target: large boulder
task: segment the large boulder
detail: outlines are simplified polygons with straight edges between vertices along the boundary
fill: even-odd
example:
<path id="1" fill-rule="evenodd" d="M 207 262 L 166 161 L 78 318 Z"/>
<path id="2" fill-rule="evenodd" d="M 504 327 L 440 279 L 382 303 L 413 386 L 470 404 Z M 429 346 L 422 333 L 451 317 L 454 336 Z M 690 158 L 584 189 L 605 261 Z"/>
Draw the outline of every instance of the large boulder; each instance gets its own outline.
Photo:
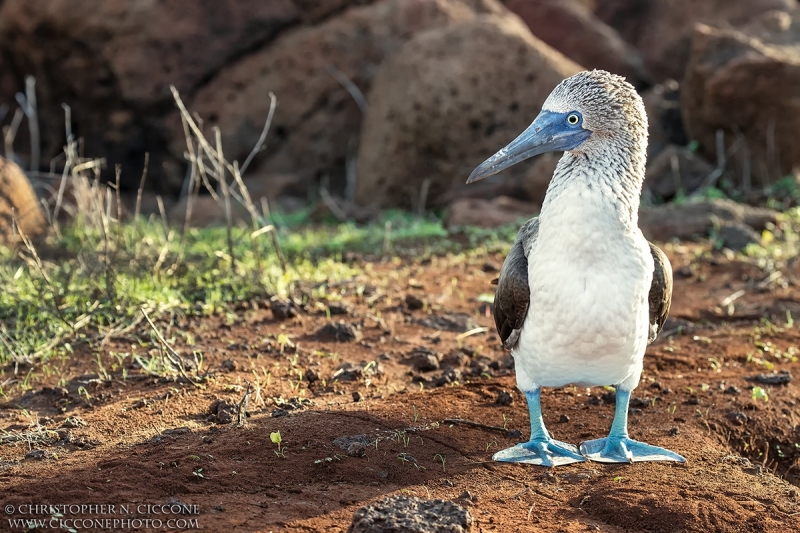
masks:
<path id="1" fill-rule="evenodd" d="M 350 85 L 367 92 L 380 64 L 413 36 L 422 31 L 474 18 L 477 13 L 501 13 L 506 11 L 496 0 L 386 0 L 369 5 L 351 8 L 318 25 L 298 28 L 281 36 L 270 45 L 251 54 L 221 71 L 190 99 L 188 106 L 205 120 L 207 125 L 217 125 L 221 129 L 225 154 L 228 158 L 243 160 L 257 142 L 270 106 L 269 91 L 277 95 L 278 105 L 265 151 L 257 159 L 250 175 L 295 173 L 310 185 L 325 177 L 334 191 L 343 191 L 348 159 L 353 157 L 364 113 L 357 103 L 358 94 Z M 177 116 L 172 119 L 173 153 L 182 154 L 185 149 L 180 121 Z"/>
<path id="2" fill-rule="evenodd" d="M 762 13 L 773 10 L 790 10 L 795 4 L 794 0 L 595 0 L 595 13 L 604 21 L 619 31 L 623 38 L 634 45 L 643 55 L 645 66 L 658 82 L 668 78 L 681 79 L 688 61 L 694 24 L 699 23 L 743 25 Z"/>
<path id="3" fill-rule="evenodd" d="M 424 195 L 428 206 L 437 205 L 450 196 L 451 189 L 461 189 L 471 170 L 525 129 L 536 116 L 549 93 L 563 79 L 581 70 L 579 66 L 533 36 L 521 20 L 513 15 L 496 16 L 486 15 L 420 34 L 382 65 L 369 94 L 369 108 L 364 121 L 358 158 L 356 201 L 359 205 L 415 207 Z M 531 165 L 518 165 L 497 179 L 523 181 Z"/>
<path id="4" fill-rule="evenodd" d="M 174 84 L 185 96 L 198 90 L 217 74 L 222 67 L 266 45 L 282 31 L 308 22 L 312 23 L 349 5 L 349 0 L 192 0 L 165 0 L 81 2 L 66 0 L 5 0 L 0 6 L 0 54 L 8 60 L 20 87 L 24 75 L 36 76 L 41 130 L 43 134 L 43 161 L 60 152 L 64 141 L 64 114 L 62 102 L 72 106 L 73 129 L 85 139 L 86 153 L 106 157 L 112 170 L 115 163 L 123 163 L 123 184 L 136 188 L 141 171 L 143 152 L 150 150 L 152 158 L 150 183 L 163 190 L 173 190 L 179 187 L 183 176 L 176 165 L 164 167 L 167 143 L 164 136 L 163 117 L 173 109 L 169 84 Z"/>
<path id="5" fill-rule="evenodd" d="M 653 157 L 670 145 L 686 145 L 688 141 L 684 127 L 680 102 L 680 87 L 678 82 L 670 79 L 656 85 L 641 94 L 648 117 L 648 156 Z"/>
<path id="6" fill-rule="evenodd" d="M 645 237 L 651 240 L 666 242 L 673 239 L 686 240 L 698 237 L 707 237 L 713 229 L 726 225 L 745 226 L 759 232 L 778 221 L 779 214 L 773 210 L 753 207 L 728 200 L 714 199 L 678 204 L 674 203 L 653 207 L 641 207 L 639 211 L 639 225 Z"/>
<path id="7" fill-rule="evenodd" d="M 12 72 L 10 71 L 9 64 L 3 57 L 2 53 L 0 53 L 0 107 L 5 106 L 5 112 L 8 112 L 14 101 L 14 95 L 17 90 L 19 90 L 18 82 Z M 2 110 L 0 110 L 0 122 L 5 123 Z"/>
<path id="8" fill-rule="evenodd" d="M 742 30 L 699 25 L 695 32 L 691 58 L 682 91 L 682 105 L 686 127 L 691 137 L 699 141 L 708 158 L 716 158 L 716 138 L 718 129 L 724 131 L 728 146 L 737 143 L 729 151 L 744 171 L 734 173 L 747 179 L 747 168 L 751 171 L 750 181 L 755 184 L 768 184 L 800 166 L 800 145 L 796 142 L 800 127 L 800 104 L 798 98 L 800 83 L 800 14 L 778 13 L 768 14 Z"/>
<path id="9" fill-rule="evenodd" d="M 672 199 L 681 192 L 685 194 L 691 193 L 699 188 L 714 170 L 712 165 L 686 147 L 668 145 L 659 154 L 649 160 L 647 166 L 644 187 L 663 199 Z"/>
<path id="10" fill-rule="evenodd" d="M 624 76 L 637 87 L 648 85 L 649 77 L 644 68 L 641 54 L 632 46 L 624 41 L 616 31 L 593 15 L 586 5 L 576 0 L 505 0 L 506 6 L 523 20 L 535 36 L 587 69 L 602 69 Z"/>
<path id="11" fill-rule="evenodd" d="M 37 197 L 26 175 L 18 165 L 0 156 L 0 242 L 7 243 L 17 240 L 20 232 L 29 238 L 34 239 L 45 233 L 47 226 L 46 221 Z M 16 220 L 16 231 L 13 225 Z"/>
<path id="12" fill-rule="evenodd" d="M 492 228 L 514 224 L 521 225 L 526 220 L 534 216 L 538 210 L 536 205 L 505 196 L 499 196 L 491 199 L 469 198 L 458 198 L 447 207 L 446 226 L 450 229 L 467 226 L 475 227 Z"/>

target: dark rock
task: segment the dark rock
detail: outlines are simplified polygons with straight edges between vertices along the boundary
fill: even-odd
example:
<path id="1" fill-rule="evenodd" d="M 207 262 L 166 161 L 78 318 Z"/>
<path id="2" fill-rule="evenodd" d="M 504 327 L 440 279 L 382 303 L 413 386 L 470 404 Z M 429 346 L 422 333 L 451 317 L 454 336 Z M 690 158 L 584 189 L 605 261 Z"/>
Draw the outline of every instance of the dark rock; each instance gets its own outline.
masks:
<path id="1" fill-rule="evenodd" d="M 463 382 L 463 374 L 461 370 L 456 368 L 448 368 L 439 377 L 434 380 L 436 386 L 443 386 L 449 384 L 455 383 L 459 383 Z"/>
<path id="2" fill-rule="evenodd" d="M 492 376 L 493 374 L 489 365 L 493 361 L 485 356 L 479 356 L 472 360 L 470 366 L 472 375 L 477 376 L 485 375 Z"/>
<path id="3" fill-rule="evenodd" d="M 570 420 L 569 416 L 562 414 L 561 416 L 560 414 L 559 422 L 562 423 L 568 423 Z"/>
<path id="4" fill-rule="evenodd" d="M 573 0 L 505 0 L 506 6 L 523 20 L 535 36 L 587 69 L 600 69 L 624 76 L 637 88 L 648 84 L 649 76 L 645 71 L 641 55 L 612 28 L 594 16 L 582 2 Z"/>
<path id="5" fill-rule="evenodd" d="M 478 351 L 476 349 L 469 346 L 462 346 L 459 350 L 464 354 L 471 358 L 473 358 L 477 356 L 478 355 Z"/>
<path id="6" fill-rule="evenodd" d="M 298 410 L 302 410 L 315 405 L 314 401 L 309 399 L 297 397 L 293 397 L 286 400 L 281 401 L 281 398 L 278 399 L 278 403 L 279 407 L 289 411 Z"/>
<path id="7" fill-rule="evenodd" d="M 496 405 L 507 406 L 512 405 L 513 401 L 513 396 L 508 391 L 502 390 L 497 393 L 495 401 Z"/>
<path id="8" fill-rule="evenodd" d="M 348 342 L 358 341 L 363 337 L 360 330 L 349 324 L 342 322 L 335 323 L 331 322 L 321 327 L 314 335 L 316 340 L 325 341 Z"/>
<path id="9" fill-rule="evenodd" d="M 454 313 L 450 314 L 427 317 L 419 320 L 418 322 L 420 325 L 434 329 L 462 333 L 468 331 L 477 327 L 477 324 L 470 315 L 463 313 Z"/>
<path id="10" fill-rule="evenodd" d="M 209 406 L 209 412 L 216 423 L 223 424 L 229 424 L 233 421 L 237 411 L 237 406 L 227 402 L 227 401 L 221 399 L 217 399 Z"/>
<path id="11" fill-rule="evenodd" d="M 775 9 L 789 10 L 793 3 L 789 0 L 752 0 L 742 1 L 720 0 L 673 0 L 665 1 L 643 0 L 594 0 L 596 13 L 600 19 L 616 29 L 627 42 L 631 43 L 642 54 L 645 67 L 656 81 L 683 78 L 691 50 L 694 26 L 698 23 L 710 23 L 724 25 L 740 25 L 748 22 L 760 14 Z"/>
<path id="12" fill-rule="evenodd" d="M 692 396 L 694 397 L 691 397 L 686 400 L 686 404 L 691 405 L 699 405 L 702 403 L 700 399 L 701 398 L 696 397 Z"/>
<path id="13" fill-rule="evenodd" d="M 330 315 L 349 315 L 349 310 L 343 303 L 339 302 L 333 303 L 328 303 L 327 310 Z"/>
<path id="14" fill-rule="evenodd" d="M 304 375 L 304 376 L 306 380 L 310 383 L 313 383 L 319 380 L 319 375 L 316 371 L 312 369 L 307 369 Z"/>
<path id="15" fill-rule="evenodd" d="M 741 412 L 732 411 L 727 414 L 727 418 L 732 422 L 737 425 L 745 425 L 748 421 L 748 416 Z"/>
<path id="16" fill-rule="evenodd" d="M 693 192 L 701 186 L 706 178 L 715 170 L 713 166 L 687 148 L 671 145 L 665 147 L 665 148 L 648 162 L 645 179 L 644 186 L 663 199 L 673 199 L 679 192 L 688 193 Z"/>
<path id="17" fill-rule="evenodd" d="M 53 456 L 47 452 L 43 450 L 31 450 L 25 454 L 25 459 L 35 460 L 39 460 L 39 461 L 47 459 Z"/>
<path id="18" fill-rule="evenodd" d="M 371 90 L 376 74 L 389 57 L 394 57 L 405 43 L 419 34 L 474 18 L 477 13 L 503 12 L 495 2 L 458 0 L 451 1 L 409 0 L 357 1 L 353 0 L 249 1 L 256 2 L 260 11 L 274 4 L 294 6 L 302 13 L 307 12 L 306 5 L 337 4 L 333 10 L 314 9 L 332 15 L 317 19 L 315 24 L 304 24 L 298 16 L 291 21 L 292 30 L 281 33 L 268 45 L 243 47 L 235 61 L 199 86 L 186 105 L 205 119 L 207 126 L 218 125 L 222 131 L 224 153 L 231 160 L 243 161 L 258 139 L 270 107 L 269 91 L 273 92 L 279 100 L 267 147 L 254 161 L 248 174 L 255 180 L 265 174 L 292 173 L 301 177 L 306 185 L 304 192 L 315 186 L 320 176 L 329 175 L 333 192 L 344 189 L 347 160 L 354 160 L 354 139 L 363 147 L 370 134 L 363 133 L 362 122 L 376 106 L 375 95 L 385 93 L 385 87 Z M 172 153 L 181 158 L 186 148 L 179 116 L 171 122 Z M 363 109 L 340 80 L 347 80 L 368 95 L 368 106 Z M 373 178 L 359 169 L 359 182 Z M 272 26 L 255 18 L 253 24 Z"/>
<path id="19" fill-rule="evenodd" d="M 647 398 L 633 397 L 630 401 L 629 406 L 637 408 L 645 408 L 650 407 L 651 403 Z"/>
<path id="20" fill-rule="evenodd" d="M 676 425 L 669 430 L 669 435 L 672 436 L 677 436 L 680 432 L 679 428 Z"/>
<path id="21" fill-rule="evenodd" d="M 347 455 L 350 457 L 362 457 L 366 456 L 366 452 L 368 446 L 361 443 L 352 443 L 347 449 Z"/>
<path id="22" fill-rule="evenodd" d="M 356 510 L 348 533 L 466 533 L 472 531 L 473 519 L 468 509 L 451 501 L 437 500 L 429 500 L 401 495 L 395 495 Z"/>
<path id="23" fill-rule="evenodd" d="M 407 307 L 411 310 L 420 310 L 425 306 L 424 301 L 417 297 L 411 294 L 407 294 L 405 297 L 405 303 Z"/>
<path id="24" fill-rule="evenodd" d="M 352 396 L 354 402 L 358 402 L 362 400 L 363 398 L 362 394 L 358 391 L 353 391 Z"/>
<path id="25" fill-rule="evenodd" d="M 800 85 L 800 13 L 796 10 L 791 13 L 772 12 L 750 22 L 747 26 L 736 29 L 725 26 L 698 25 L 694 30 L 690 59 L 682 89 L 682 101 L 686 126 L 691 138 L 698 140 L 705 156 L 712 160 L 717 154 L 717 130 L 724 131 L 726 148 L 731 154 L 731 165 L 739 170 L 730 173 L 729 177 L 735 185 L 742 186 L 744 174 L 753 185 L 769 185 L 800 165 L 800 149 L 797 142 L 797 132 L 800 128 L 800 115 L 795 88 Z M 735 144 L 746 148 L 733 151 L 730 147 Z M 738 87 L 734 92 L 729 87 Z"/>
<path id="26" fill-rule="evenodd" d="M 410 353 L 403 362 L 414 367 L 415 370 L 422 372 L 426 372 L 438 370 L 440 367 L 440 354 L 423 346 L 419 346 Z"/>
<path id="27" fill-rule="evenodd" d="M 717 236 L 723 246 L 733 251 L 740 251 L 747 247 L 749 244 L 760 243 L 761 239 L 760 235 L 750 227 L 743 223 L 742 222 L 726 222 L 721 224 Z"/>
<path id="28" fill-rule="evenodd" d="M 277 320 L 284 320 L 296 317 L 297 315 L 297 309 L 294 303 L 294 301 L 275 298 L 270 301 L 270 308 L 273 314 L 273 317 Z"/>
<path id="29" fill-rule="evenodd" d="M 73 416 L 69 416 L 62 422 L 62 427 L 67 428 L 77 428 L 86 427 L 87 424 L 80 416 L 74 415 Z"/>
<path id="30" fill-rule="evenodd" d="M 240 364 L 236 361 L 232 359 L 227 359 L 222 362 L 222 367 L 229 372 L 234 371 L 240 370 Z"/>
<path id="31" fill-rule="evenodd" d="M 53 3 L 48 0 L 6 0 L 0 3 L 0 45 L 4 58 L 13 57 L 14 72 L 36 75 L 38 118 L 42 135 L 42 165 L 61 151 L 64 142 L 62 102 L 69 102 L 74 120 L 80 122 L 80 136 L 85 144 L 87 154 L 103 154 L 113 175 L 114 164 L 123 163 L 121 174 L 123 189 L 136 190 L 142 170 L 142 153 L 151 152 L 151 177 L 145 185 L 157 185 L 164 192 L 178 192 L 184 174 L 174 162 L 167 160 L 164 119 L 175 107 L 168 86 L 173 83 L 185 97 L 214 80 L 226 64 L 233 63 L 247 51 L 264 47 L 281 32 L 310 20 L 297 2 L 242 0 L 220 3 L 215 0 L 201 0 L 188 4 L 180 0 L 167 0 L 136 5 L 124 0 L 112 0 L 96 3 Z M 318 13 L 331 13 L 345 5 L 345 0 L 331 0 Z M 46 45 L 41 36 L 43 30 L 50 34 L 47 40 L 52 46 Z M 208 37 L 213 26 L 213 38 Z"/>
<path id="32" fill-rule="evenodd" d="M 760 383 L 770 385 L 785 385 L 789 383 L 794 379 L 792 375 L 788 370 L 783 370 L 777 373 L 762 373 L 754 376 L 748 377 L 746 379 Z"/>
<path id="33" fill-rule="evenodd" d="M 531 203 L 518 200 L 505 196 L 499 196 L 491 199 L 473 198 L 457 198 L 449 205 L 445 224 L 447 228 L 452 229 L 467 226 L 490 228 L 522 223 L 537 211 L 537 206 Z M 552 175 L 552 170 L 546 177 L 545 188 Z"/>
<path id="34" fill-rule="evenodd" d="M 276 409 L 272 411 L 271 416 L 271 417 L 275 418 L 287 416 L 289 415 L 289 412 L 285 409 Z"/>
<path id="35" fill-rule="evenodd" d="M 340 365 L 335 372 L 332 377 L 334 380 L 338 380 L 344 382 L 355 381 L 360 380 L 363 376 L 363 368 L 355 365 L 349 362 L 345 362 Z"/>
<path id="36" fill-rule="evenodd" d="M 374 444 L 374 441 L 370 440 L 366 435 L 357 435 L 353 436 L 345 436 L 334 439 L 333 444 L 339 448 L 346 451 L 348 456 L 353 457 L 364 457 L 370 445 Z"/>
<path id="37" fill-rule="evenodd" d="M 741 393 L 741 391 L 738 387 L 731 385 L 724 390 L 724 394 L 737 395 Z"/>
<path id="38" fill-rule="evenodd" d="M 443 367 L 462 368 L 468 366 L 470 362 L 470 357 L 465 354 L 459 350 L 453 350 L 443 357 L 441 361 L 441 366 Z"/>
<path id="39" fill-rule="evenodd" d="M 426 205 L 435 206 L 463 193 L 473 196 L 483 190 L 486 198 L 507 195 L 524 182 L 529 169 L 522 166 L 507 171 L 500 189 L 493 179 L 466 187 L 463 176 L 528 126 L 553 88 L 563 79 L 581 70 L 579 66 L 534 37 L 520 19 L 503 10 L 496 16 L 480 16 L 418 35 L 380 66 L 369 94 L 369 108 L 364 119 L 358 156 L 358 177 L 355 199 L 359 205 L 391 206 L 412 208 L 418 205 L 424 181 L 428 181 Z"/>
<path id="40" fill-rule="evenodd" d="M 689 240 L 695 237 L 707 237 L 719 222 L 734 221 L 746 224 L 757 231 L 765 230 L 766 224 L 777 223 L 778 213 L 769 209 L 753 207 L 728 200 L 715 199 L 679 204 L 670 204 L 654 207 L 641 207 L 639 213 L 639 224 L 646 237 L 651 240 L 666 241 L 675 238 L 683 240 Z"/>
<path id="41" fill-rule="evenodd" d="M 670 145 L 685 146 L 688 142 L 685 131 L 680 103 L 680 87 L 677 81 L 670 79 L 656 85 L 641 95 L 644 103 L 648 118 L 648 154 L 650 158 L 655 157 Z"/>

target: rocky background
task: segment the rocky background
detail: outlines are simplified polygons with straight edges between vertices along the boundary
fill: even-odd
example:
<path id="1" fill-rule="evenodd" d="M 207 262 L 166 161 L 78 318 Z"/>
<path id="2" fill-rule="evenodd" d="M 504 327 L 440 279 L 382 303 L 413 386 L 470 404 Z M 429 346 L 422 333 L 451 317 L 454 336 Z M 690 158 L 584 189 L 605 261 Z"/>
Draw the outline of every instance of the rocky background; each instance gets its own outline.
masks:
<path id="1" fill-rule="evenodd" d="M 499 223 L 541 201 L 558 156 L 546 156 L 468 188 L 462 185 L 471 170 L 530 124 L 550 90 L 562 79 L 582 69 L 601 68 L 626 76 L 643 94 L 650 119 L 650 154 L 645 199 L 657 203 L 710 186 L 726 186 L 743 196 L 783 180 L 800 166 L 800 10 L 796 0 L 359 0 L 165 0 L 78 2 L 71 0 L 0 0 L 0 124 L 8 131 L 17 109 L 24 107 L 26 77 L 34 78 L 41 146 L 38 167 L 29 140 L 29 122 L 22 119 L 13 144 L 13 157 L 32 177 L 38 193 L 46 195 L 66 139 L 64 103 L 71 109 L 71 128 L 87 156 L 106 158 L 105 178 L 113 178 L 115 166 L 120 165 L 122 189 L 136 193 L 147 151 L 150 157 L 147 195 L 161 195 L 168 210 L 178 211 L 187 168 L 183 127 L 168 85 L 176 86 L 188 108 L 200 117 L 210 140 L 212 126 L 220 126 L 226 158 L 244 160 L 260 137 L 273 92 L 279 101 L 265 147 L 247 171 L 246 182 L 254 192 L 287 209 L 317 201 L 321 187 L 357 212 L 393 207 L 420 209 L 449 206 L 451 222 Z M 0 214 L 9 199 L 0 194 Z"/>

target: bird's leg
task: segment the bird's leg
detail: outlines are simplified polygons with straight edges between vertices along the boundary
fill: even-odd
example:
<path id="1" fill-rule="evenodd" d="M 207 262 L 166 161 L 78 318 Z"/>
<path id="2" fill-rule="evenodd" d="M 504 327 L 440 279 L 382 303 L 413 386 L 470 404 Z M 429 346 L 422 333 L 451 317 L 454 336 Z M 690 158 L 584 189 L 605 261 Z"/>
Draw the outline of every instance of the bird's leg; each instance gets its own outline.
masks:
<path id="1" fill-rule="evenodd" d="M 544 425 L 541 411 L 540 398 L 541 389 L 537 388 L 533 391 L 525 393 L 529 410 L 531 425 L 531 437 L 529 441 L 498 452 L 493 456 L 493 460 L 497 461 L 523 463 L 547 466 L 553 466 L 564 465 L 585 460 L 576 447 L 570 444 L 552 439 Z"/>
<path id="2" fill-rule="evenodd" d="M 628 413 L 628 408 L 631 392 L 622 390 L 618 387 L 616 391 L 616 400 L 615 415 L 608 437 L 583 442 L 580 446 L 580 451 L 586 459 L 597 462 L 618 463 L 649 461 L 665 461 L 686 462 L 683 457 L 669 450 L 630 439 L 627 431 Z"/>

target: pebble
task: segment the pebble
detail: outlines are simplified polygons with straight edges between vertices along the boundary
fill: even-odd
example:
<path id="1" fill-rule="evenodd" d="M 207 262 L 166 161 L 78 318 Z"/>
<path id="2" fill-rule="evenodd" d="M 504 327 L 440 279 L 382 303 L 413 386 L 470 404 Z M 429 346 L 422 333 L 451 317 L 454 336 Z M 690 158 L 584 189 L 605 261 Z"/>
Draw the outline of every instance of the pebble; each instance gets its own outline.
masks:
<path id="1" fill-rule="evenodd" d="M 505 406 L 510 406 L 513 402 L 513 397 L 508 391 L 502 390 L 498 392 L 495 402 L 498 405 Z"/>

